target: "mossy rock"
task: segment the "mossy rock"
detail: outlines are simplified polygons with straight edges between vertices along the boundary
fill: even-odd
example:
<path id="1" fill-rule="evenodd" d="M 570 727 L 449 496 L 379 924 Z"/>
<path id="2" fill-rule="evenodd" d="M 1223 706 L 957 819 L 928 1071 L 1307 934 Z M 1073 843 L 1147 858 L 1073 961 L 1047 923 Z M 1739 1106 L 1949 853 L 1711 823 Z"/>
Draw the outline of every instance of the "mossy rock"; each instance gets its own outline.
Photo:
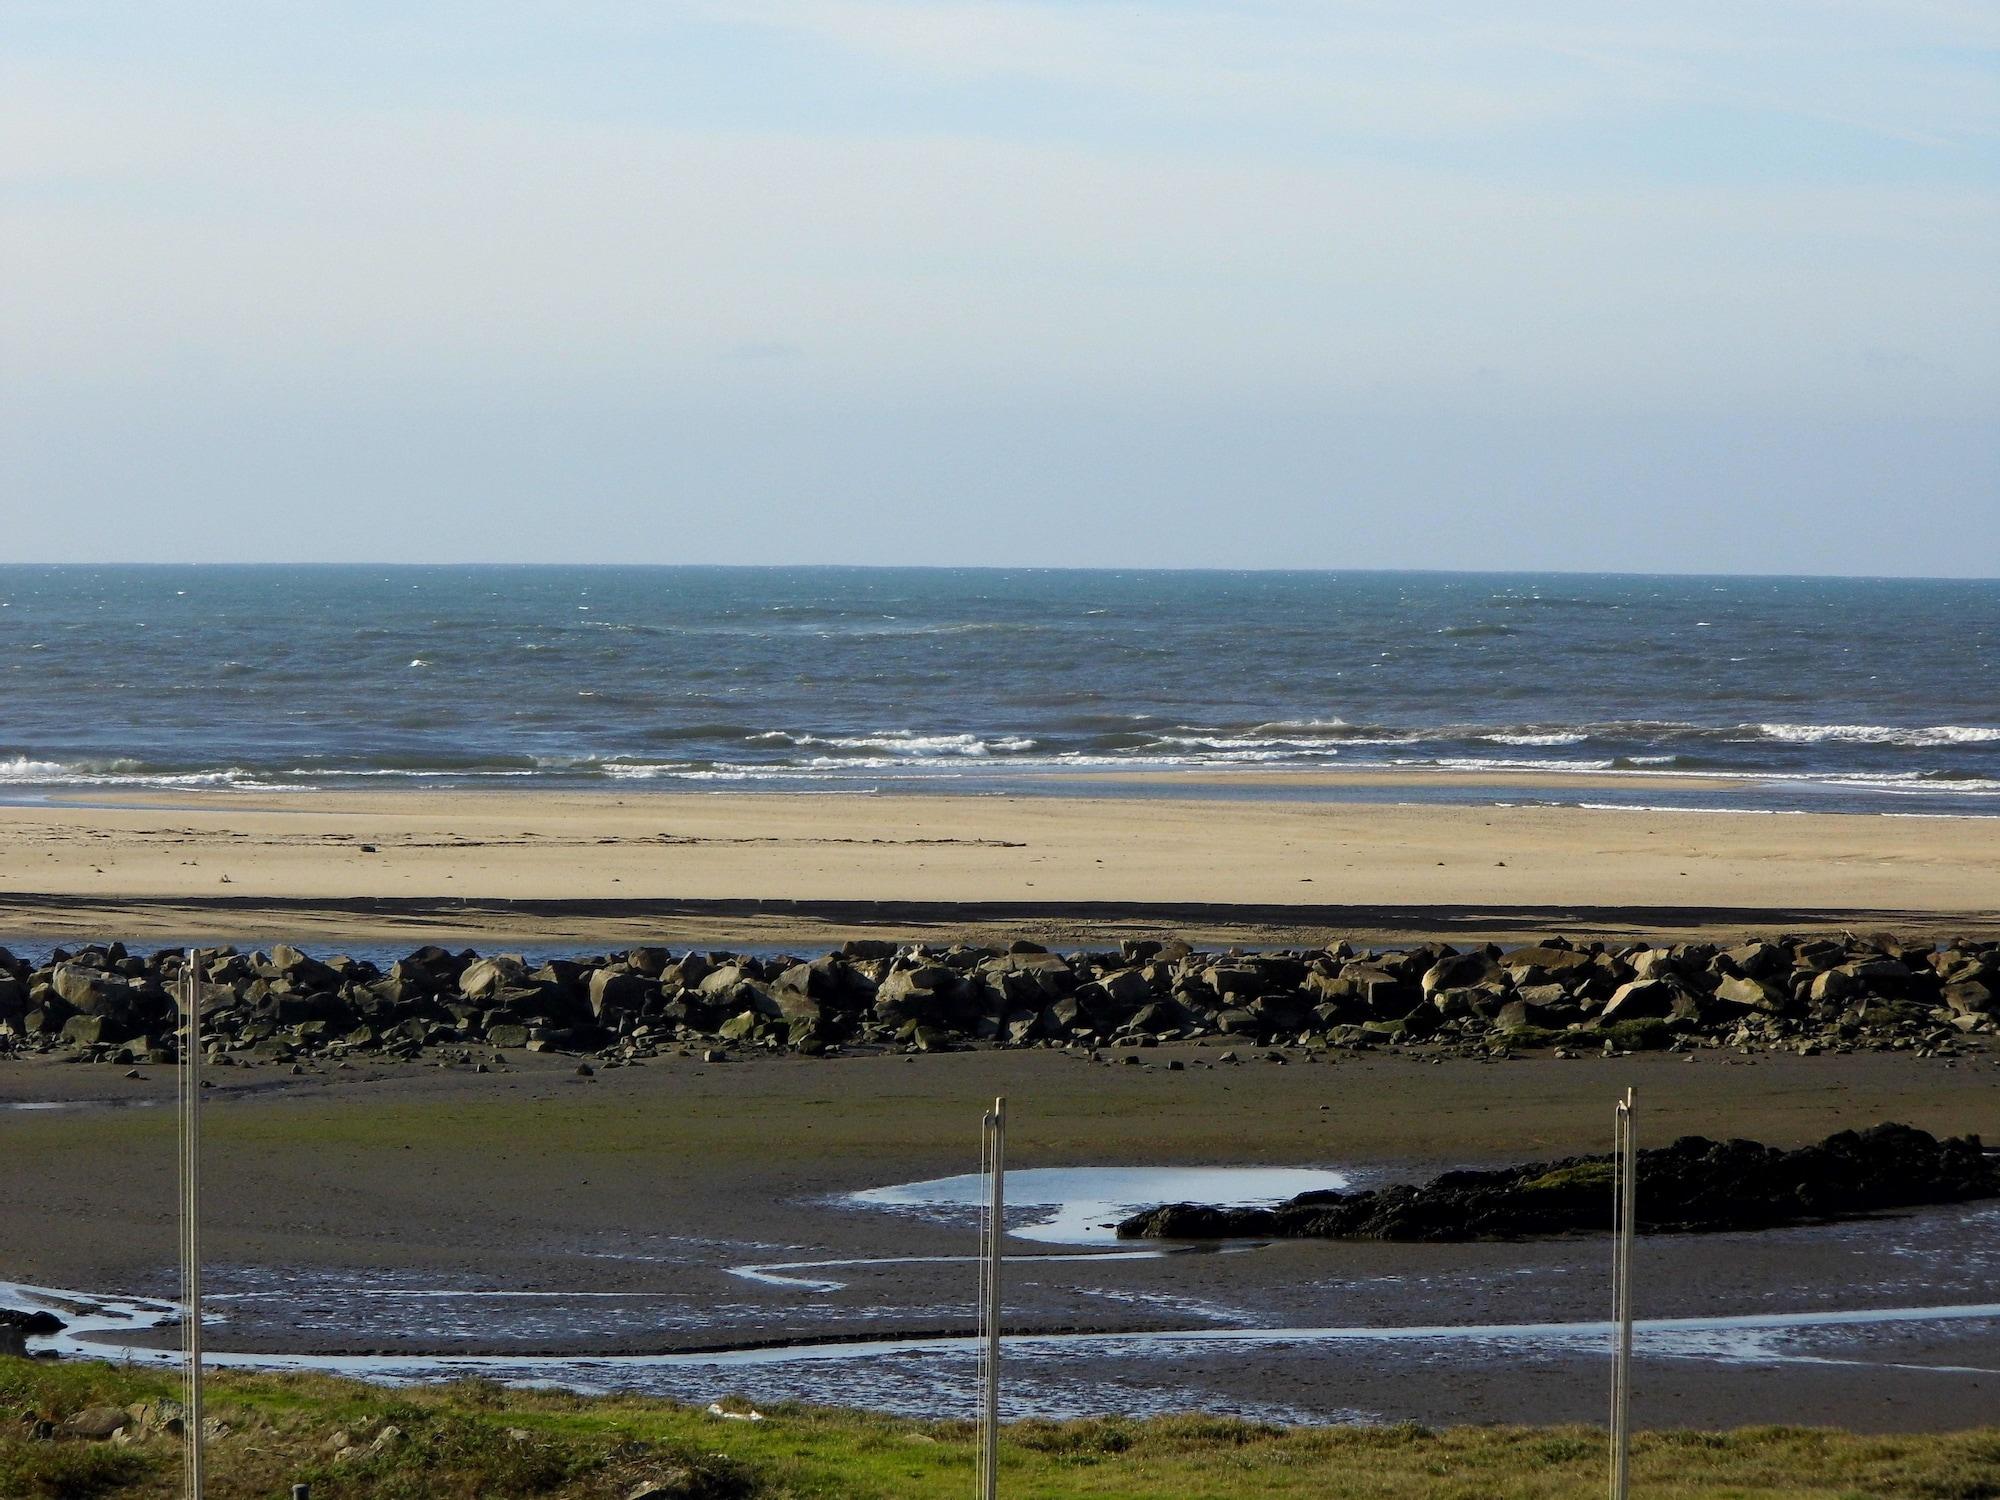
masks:
<path id="1" fill-rule="evenodd" d="M 1673 1030 L 1665 1020 L 1656 1017 L 1626 1021 L 1616 1021 L 1602 1027 L 1598 1034 L 1620 1051 L 1662 1050 L 1669 1046 L 1674 1038 Z"/>
<path id="2" fill-rule="evenodd" d="M 1518 1190 L 1524 1192 L 1563 1192 L 1581 1190 L 1609 1190 L 1613 1180 L 1613 1168 L 1610 1160 L 1591 1160 L 1559 1168 L 1519 1184 Z"/>

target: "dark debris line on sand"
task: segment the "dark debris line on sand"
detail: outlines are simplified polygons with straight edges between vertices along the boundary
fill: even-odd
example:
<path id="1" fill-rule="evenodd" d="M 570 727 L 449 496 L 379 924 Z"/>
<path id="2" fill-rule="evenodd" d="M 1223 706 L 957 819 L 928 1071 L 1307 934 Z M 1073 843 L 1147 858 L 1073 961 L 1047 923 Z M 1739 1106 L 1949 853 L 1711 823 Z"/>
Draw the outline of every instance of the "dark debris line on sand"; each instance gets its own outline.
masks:
<path id="1" fill-rule="evenodd" d="M 1717 1232 L 1850 1218 L 1895 1209 L 2000 1196 L 2000 1161 L 1984 1153 L 1978 1137 L 1937 1138 L 1907 1126 L 1885 1123 L 1867 1130 L 1839 1132 L 1816 1144 L 1789 1151 L 1745 1140 L 1719 1142 L 1692 1135 L 1638 1155 L 1638 1228 L 1645 1233 Z M 1446 1242 L 1608 1232 L 1611 1220 L 1612 1158 L 1602 1154 L 1495 1170 L 1447 1172 L 1427 1182 L 1352 1193 L 1312 1191 L 1276 1208 L 1226 1208 L 1185 1203 L 1161 1206 L 1130 1217 L 1117 1227 L 1121 1239 L 1354 1239 Z"/>
<path id="2" fill-rule="evenodd" d="M 698 1045 L 825 1055 L 851 1050 L 939 1051 L 965 1046 L 1141 1046 L 1196 1039 L 1340 1049 L 1400 1047 L 1478 1055 L 1522 1047 L 1574 1052 L 1724 1046 L 1813 1050 L 1892 1049 L 1947 1056 L 2000 1030 L 2000 943 L 1847 936 L 1659 946 L 1572 942 L 1560 937 L 1512 950 L 1427 943 L 1382 952 L 1349 945 L 1250 953 L 1198 951 L 1181 941 L 1126 940 L 1115 949 L 1057 954 L 1024 940 L 1002 949 L 857 940 L 813 960 L 652 948 L 530 965 L 518 956 L 423 948 L 386 967 L 336 954 L 323 960 L 281 943 L 267 953 L 198 949 L 209 991 L 204 1022 L 222 1055 L 237 1063 L 285 1063 L 368 1055 L 478 1064 L 471 1047 L 589 1053 L 612 1065 Z M 179 949 L 139 955 L 116 943 L 57 952 L 37 967 L 0 948 L 0 1054 L 60 1051 L 125 1066 L 171 1060 Z"/>

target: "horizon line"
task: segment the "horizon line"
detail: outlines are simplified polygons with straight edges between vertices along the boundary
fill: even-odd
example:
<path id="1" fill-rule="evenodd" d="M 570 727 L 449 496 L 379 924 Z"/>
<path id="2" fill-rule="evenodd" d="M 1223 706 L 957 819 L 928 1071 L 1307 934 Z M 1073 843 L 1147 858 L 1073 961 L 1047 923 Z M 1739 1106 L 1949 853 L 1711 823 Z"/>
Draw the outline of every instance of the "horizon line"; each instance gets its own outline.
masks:
<path id="1" fill-rule="evenodd" d="M 755 562 L 511 561 L 442 560 L 438 561 L 237 559 L 181 560 L 137 559 L 91 560 L 17 560 L 0 561 L 0 572 L 31 569 L 133 569 L 137 570 L 282 568 L 324 570 L 379 569 L 401 571 L 452 569 L 504 571 L 550 571 L 570 569 L 632 571 L 1039 573 L 1139 575 L 1290 576 L 1531 577 L 1770 581 L 2000 583 L 2000 574 L 1950 573 L 1880 573 L 1590 569 L 1569 567 L 1500 567 L 1496 568 L 1235 566 L 1184 564 L 1111 565 L 1054 563 L 989 563 Z"/>

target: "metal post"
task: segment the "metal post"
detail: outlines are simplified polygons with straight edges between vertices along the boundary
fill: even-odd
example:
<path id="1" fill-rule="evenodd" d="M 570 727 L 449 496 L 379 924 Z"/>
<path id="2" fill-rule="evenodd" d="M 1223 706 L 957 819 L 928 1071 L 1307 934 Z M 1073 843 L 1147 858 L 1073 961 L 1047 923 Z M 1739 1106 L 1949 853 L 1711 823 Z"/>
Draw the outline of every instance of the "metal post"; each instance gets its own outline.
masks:
<path id="1" fill-rule="evenodd" d="M 1615 1241 L 1613 1265 L 1613 1292 L 1615 1327 L 1613 1388 L 1611 1419 L 1610 1500 L 1627 1500 L 1629 1493 L 1629 1425 L 1630 1369 L 1633 1340 L 1631 1292 L 1632 1253 L 1636 1230 L 1636 1190 L 1637 1162 L 1634 1091 L 1629 1089 L 1615 1107 L 1613 1168 Z"/>
<path id="2" fill-rule="evenodd" d="M 195 952 L 189 949 L 184 958 L 181 992 L 184 1026 L 177 1073 L 180 1084 L 181 1208 L 184 1464 L 185 1500 L 203 1500 L 205 1444 L 203 1415 L 202 1324 L 199 1227 L 202 1041 L 200 1017 L 200 981 Z"/>
<path id="3" fill-rule="evenodd" d="M 1004 1233 L 1005 1099 L 1001 1096 L 982 1119 L 982 1170 L 987 1176 L 988 1197 L 983 1217 L 980 1267 L 981 1399 L 980 1440 L 977 1469 L 980 1500 L 997 1500 L 1001 1328 L 1001 1249 Z"/>

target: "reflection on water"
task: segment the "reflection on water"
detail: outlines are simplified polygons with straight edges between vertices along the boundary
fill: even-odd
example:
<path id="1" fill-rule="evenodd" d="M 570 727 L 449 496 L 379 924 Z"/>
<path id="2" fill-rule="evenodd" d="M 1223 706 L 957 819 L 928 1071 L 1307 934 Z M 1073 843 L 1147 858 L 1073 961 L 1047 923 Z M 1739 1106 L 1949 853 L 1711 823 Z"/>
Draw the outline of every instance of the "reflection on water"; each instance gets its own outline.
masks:
<path id="1" fill-rule="evenodd" d="M 1115 1224 L 1134 1213 L 1163 1203 L 1194 1202 L 1235 1207 L 1276 1204 L 1308 1191 L 1342 1189 L 1350 1180 L 1344 1173 L 1318 1169 L 1251 1167 L 1167 1168 L 1134 1167 L 1027 1168 L 1006 1173 L 1005 1190 L 1011 1233 L 1018 1238 L 1058 1244 L 1083 1245 L 1116 1242 Z M 987 1201 L 987 1179 L 976 1173 L 860 1191 L 838 1201 L 860 1207 L 922 1211 L 952 1220 L 969 1220 Z"/>
<path id="2" fill-rule="evenodd" d="M 710 1352 L 603 1356 L 495 1355 L 290 1355 L 228 1351 L 226 1314 L 210 1314 L 211 1338 L 224 1346 L 207 1356 L 216 1367 L 315 1371 L 395 1384 L 475 1375 L 511 1384 L 555 1386 L 590 1393 L 627 1390 L 694 1401 L 750 1385 L 762 1399 L 858 1404 L 907 1415 L 948 1415 L 972 1409 L 977 1343 L 970 1337 L 921 1337 Z M 1275 1351 L 1333 1347 L 1404 1350 L 1417 1359 L 1462 1362 L 1501 1359 L 1515 1366 L 1605 1352 L 1612 1327 L 1605 1321 L 1454 1326 L 1215 1328 L 1154 1332 L 1008 1335 L 1007 1415 L 1149 1414 L 1186 1409 L 1189 1398 L 1174 1380 L 1159 1381 L 1153 1366 L 1193 1356 L 1207 1362 L 1262 1358 Z M 1897 1325 L 2000 1324 L 2000 1302 L 1929 1307 L 1749 1314 L 1642 1320 L 1635 1326 L 1638 1355 L 1741 1365 L 1840 1364 L 1870 1336 Z M 132 1346 L 124 1340 L 176 1318 L 177 1305 L 161 1299 L 111 1298 L 0 1281 L 0 1307 L 57 1309 L 71 1324 L 63 1333 L 33 1344 L 65 1354 L 171 1366 L 175 1350 Z M 1203 1399 L 1204 1408 L 1271 1420 L 1326 1420 L 1360 1413 L 1301 1412 L 1260 1401 Z M 1126 1379 L 1080 1381 L 1064 1366 L 1113 1358 L 1130 1372 Z M 1928 1363 L 1868 1367 L 1916 1369 L 1938 1374 L 2000 1374 L 2000 1370 Z M 426 1298 L 481 1297 L 483 1292 L 425 1292 Z"/>

